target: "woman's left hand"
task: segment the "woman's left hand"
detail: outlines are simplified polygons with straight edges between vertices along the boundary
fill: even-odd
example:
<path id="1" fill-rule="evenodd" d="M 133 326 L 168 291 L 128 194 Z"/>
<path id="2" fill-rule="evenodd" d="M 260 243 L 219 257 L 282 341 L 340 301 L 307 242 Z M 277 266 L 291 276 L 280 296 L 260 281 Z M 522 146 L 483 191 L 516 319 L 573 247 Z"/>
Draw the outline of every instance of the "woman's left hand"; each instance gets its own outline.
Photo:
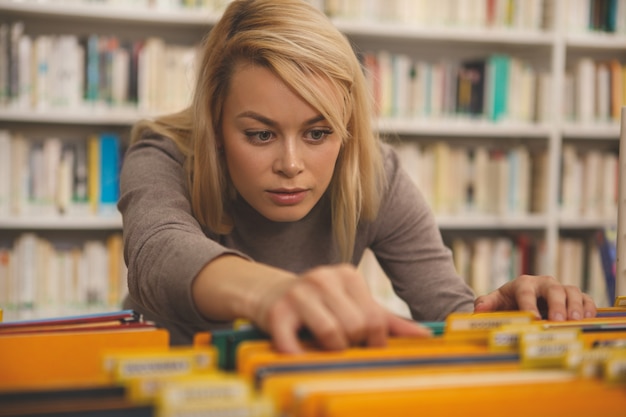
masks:
<path id="1" fill-rule="evenodd" d="M 478 297 L 474 302 L 475 312 L 485 312 L 503 310 L 521 310 L 534 312 L 539 319 L 541 316 L 540 309 L 547 308 L 547 319 L 552 321 L 575 320 L 594 317 L 596 313 L 596 305 L 590 296 L 582 292 L 579 288 L 569 285 L 563 285 L 553 277 L 547 276 L 522 275 L 489 294 Z"/>

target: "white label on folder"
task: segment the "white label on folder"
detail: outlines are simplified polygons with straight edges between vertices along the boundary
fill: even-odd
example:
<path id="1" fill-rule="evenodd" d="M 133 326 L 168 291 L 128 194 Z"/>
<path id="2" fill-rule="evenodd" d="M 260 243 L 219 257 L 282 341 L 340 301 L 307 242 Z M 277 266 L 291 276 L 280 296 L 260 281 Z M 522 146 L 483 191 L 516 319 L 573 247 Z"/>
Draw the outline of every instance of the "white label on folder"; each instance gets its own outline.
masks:
<path id="1" fill-rule="evenodd" d="M 449 324 L 448 331 L 459 331 L 482 330 L 488 330 L 495 329 L 503 325 L 514 324 L 526 324 L 531 322 L 530 316 L 504 316 L 500 317 L 468 317 L 453 319 Z"/>

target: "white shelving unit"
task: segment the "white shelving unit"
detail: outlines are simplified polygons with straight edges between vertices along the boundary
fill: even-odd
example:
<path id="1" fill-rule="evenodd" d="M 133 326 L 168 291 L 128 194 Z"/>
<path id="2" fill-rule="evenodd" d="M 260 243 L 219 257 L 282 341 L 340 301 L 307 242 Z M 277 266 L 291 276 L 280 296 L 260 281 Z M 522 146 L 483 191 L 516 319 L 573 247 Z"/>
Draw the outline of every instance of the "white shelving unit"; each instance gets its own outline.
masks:
<path id="1" fill-rule="evenodd" d="M 618 219 L 560 219 L 558 198 L 559 194 L 561 149 L 565 141 L 590 144 L 599 139 L 618 149 L 619 123 L 589 124 L 583 125 L 562 119 L 563 93 L 566 70 L 574 57 L 584 55 L 603 57 L 614 56 L 624 62 L 626 58 L 626 36 L 584 33 L 567 34 L 566 21 L 568 0 L 554 0 L 553 29 L 546 31 L 521 31 L 505 29 L 414 27 L 406 24 L 336 19 L 335 24 L 361 50 L 390 49 L 415 56 L 445 54 L 461 57 L 497 52 L 514 53 L 529 58 L 552 73 L 552 118 L 549 122 L 534 124 L 512 122 L 494 123 L 461 119 L 422 120 L 393 118 L 376 121 L 377 129 L 384 135 L 395 135 L 417 140 L 454 138 L 471 142 L 482 140 L 497 141 L 527 141 L 547 149 L 550 166 L 546 178 L 548 194 L 546 212 L 520 217 L 485 216 L 438 217 L 442 230 L 468 232 L 527 231 L 545 236 L 547 264 L 544 273 L 554 274 L 557 268 L 558 240 L 563 233 L 591 231 L 614 223 Z M 0 0 L 0 22 L 20 20 L 26 22 L 26 33 L 34 35 L 67 31 L 83 35 L 96 31 L 104 34 L 113 33 L 131 38 L 158 35 L 167 40 L 191 45 L 198 41 L 219 18 L 219 11 L 195 10 L 155 10 L 132 7 L 114 7 L 50 1 L 22 1 Z M 97 110 L 73 112 L 20 110 L 0 107 L 0 129 L 31 130 L 77 128 L 85 131 L 112 127 L 127 131 L 134 121 L 149 114 L 135 110 Z M 121 230 L 120 218 L 59 218 L 0 218 L 0 235 L 10 231 L 15 234 L 21 229 L 66 231 L 81 230 Z"/>

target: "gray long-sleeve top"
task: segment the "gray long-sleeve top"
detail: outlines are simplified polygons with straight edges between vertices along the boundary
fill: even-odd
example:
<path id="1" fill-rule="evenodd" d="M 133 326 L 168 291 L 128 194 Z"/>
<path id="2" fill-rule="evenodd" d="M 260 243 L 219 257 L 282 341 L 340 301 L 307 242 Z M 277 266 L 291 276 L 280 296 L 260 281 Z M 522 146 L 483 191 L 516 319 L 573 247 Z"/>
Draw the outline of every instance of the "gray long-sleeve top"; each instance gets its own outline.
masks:
<path id="1" fill-rule="evenodd" d="M 192 281 L 202 268 L 213 259 L 225 253 L 234 253 L 253 260 L 298 273 L 316 266 L 336 262 L 337 249 L 333 242 L 329 200 L 323 197 L 306 217 L 297 222 L 279 223 L 268 220 L 243 201 L 236 202 L 233 208 L 234 230 L 228 235 L 217 235 L 201 227 L 192 213 L 183 155 L 172 141 L 162 136 L 154 135 L 145 137 L 131 146 L 126 153 L 121 174 L 121 196 L 118 206 L 123 216 L 124 248 L 128 271 L 129 296 L 124 307 L 135 309 L 170 330 L 172 344 L 190 343 L 194 332 L 222 327 L 226 324 L 207 320 L 196 310 L 191 293 Z M 357 266 L 366 248 L 371 249 L 391 281 L 396 292 L 408 305 L 414 320 L 443 320 L 452 311 L 472 311 L 474 294 L 455 271 L 450 251 L 444 244 L 430 208 L 419 191 L 401 168 L 396 152 L 388 145 L 383 145 L 387 181 L 379 213 L 374 222 L 361 222 L 357 231 L 352 263 Z"/>

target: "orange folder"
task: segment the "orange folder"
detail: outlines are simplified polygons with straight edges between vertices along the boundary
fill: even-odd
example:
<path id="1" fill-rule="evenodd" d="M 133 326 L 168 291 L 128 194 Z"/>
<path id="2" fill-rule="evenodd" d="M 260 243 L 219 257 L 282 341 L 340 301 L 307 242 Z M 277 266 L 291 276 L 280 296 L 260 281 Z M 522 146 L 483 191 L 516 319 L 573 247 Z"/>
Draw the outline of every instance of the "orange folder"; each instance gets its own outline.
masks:
<path id="1" fill-rule="evenodd" d="M 117 329 L 60 331 L 47 331 L 38 333 L 14 334 L 0 334 L 0 390 L 35 389 L 39 388 L 93 385 L 109 384 L 109 377 L 103 369 L 103 353 L 120 348 L 160 348 L 167 349 L 169 345 L 169 334 L 167 330 L 151 327 L 125 328 L 121 326 Z"/>
<path id="2" fill-rule="evenodd" d="M 452 342 L 441 338 L 396 338 L 388 340 L 388 346 L 381 348 L 359 347 L 350 348 L 342 351 L 326 351 L 311 347 L 306 348 L 305 353 L 294 355 L 279 353 L 273 349 L 270 342 L 264 341 L 247 341 L 240 344 L 237 353 L 237 372 L 242 376 L 253 379 L 257 370 L 262 367 L 282 365 L 296 365 L 301 364 L 307 366 L 318 364 L 327 364 L 334 363 L 339 366 L 357 361 L 372 361 L 370 362 L 420 358 L 429 357 L 438 357 L 465 356 L 469 358 L 483 356 L 490 353 L 487 346 L 470 342 L 466 343 L 459 341 Z"/>
<path id="3" fill-rule="evenodd" d="M 409 378 L 378 378 L 367 381 L 360 379 L 338 383 L 329 383 L 324 385 L 300 384 L 295 389 L 298 393 L 293 417 L 334 417 L 345 416 L 376 417 L 402 417 L 410 415 L 498 417 L 504 415 L 511 417 L 546 416 L 555 417 L 584 417 L 593 416 L 614 417 L 623 416 L 626 409 L 626 391 L 623 386 L 610 385 L 600 380 L 580 378 L 568 375 L 566 371 L 487 371 L 478 374 L 454 373 L 416 376 L 413 381 Z"/>
<path id="4" fill-rule="evenodd" d="M 339 369 L 320 372 L 315 371 L 291 373 L 279 373 L 267 376 L 263 380 L 260 390 L 263 395 L 271 399 L 275 406 L 276 411 L 283 415 L 294 415 L 295 400 L 297 387 L 301 384 L 314 383 L 331 384 L 340 381 L 360 380 L 364 378 L 382 378 L 403 377 L 414 375 L 433 375 L 448 372 L 479 373 L 500 370 L 504 371 L 521 370 L 520 363 L 491 363 L 487 364 L 437 365 L 432 366 L 426 365 L 392 368 L 344 370 Z"/>

